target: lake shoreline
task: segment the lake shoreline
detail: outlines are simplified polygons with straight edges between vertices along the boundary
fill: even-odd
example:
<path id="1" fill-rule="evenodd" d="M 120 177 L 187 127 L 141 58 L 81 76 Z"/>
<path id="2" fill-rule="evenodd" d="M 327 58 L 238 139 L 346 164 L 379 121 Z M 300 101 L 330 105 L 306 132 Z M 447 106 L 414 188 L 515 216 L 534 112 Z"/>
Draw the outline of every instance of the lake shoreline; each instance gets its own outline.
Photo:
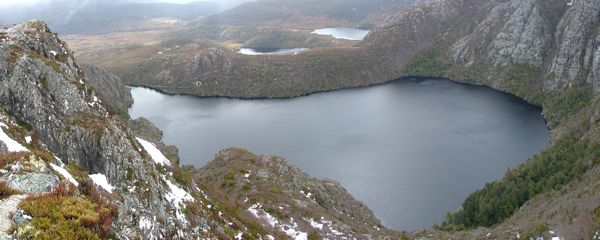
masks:
<path id="1" fill-rule="evenodd" d="M 188 93 L 183 93 L 176 91 L 171 91 L 164 88 L 170 88 L 172 87 L 160 86 L 153 86 L 146 84 L 126 84 L 126 86 L 130 88 L 135 87 L 150 89 L 170 96 L 187 96 L 199 98 L 218 98 L 244 100 L 266 100 L 273 99 L 275 100 L 280 99 L 284 100 L 305 97 L 317 94 L 327 93 L 347 90 L 360 89 L 384 85 L 398 81 L 413 80 L 419 81 L 430 80 L 438 80 L 449 81 L 468 86 L 486 88 L 508 95 L 515 97 L 527 103 L 540 109 L 544 110 L 543 106 L 541 106 L 508 91 L 501 90 L 485 84 L 483 84 L 461 81 L 449 78 L 441 77 L 406 76 L 403 76 L 398 78 L 377 83 L 372 83 L 361 85 L 344 87 L 328 90 L 318 90 L 307 92 L 302 94 L 280 97 L 258 96 L 246 97 L 248 96 L 226 95 L 200 95 Z"/>
<path id="2" fill-rule="evenodd" d="M 387 183 L 411 182 L 423 184 L 408 184 L 428 189 L 437 189 L 428 185 L 429 180 L 410 180 L 411 173 L 404 173 L 397 176 L 387 171 L 394 168 L 397 174 L 410 166 L 398 168 L 401 164 L 413 164 L 411 160 L 421 159 L 423 163 L 414 163 L 415 171 L 439 169 L 431 161 L 440 160 L 441 167 L 451 163 L 457 166 L 477 166 L 487 177 L 474 173 L 456 176 L 457 169 L 445 175 L 452 176 L 450 182 L 463 182 L 461 190 L 456 189 L 432 199 L 443 199 L 455 194 L 467 194 L 488 182 L 501 177 L 507 167 L 512 168 L 539 151 L 523 152 L 529 145 L 526 141 L 537 142 L 541 139 L 546 147 L 548 130 L 540 113 L 541 109 L 514 96 L 488 87 L 461 83 L 444 78 L 410 78 L 406 77 L 367 87 L 345 88 L 358 91 L 328 91 L 313 97 L 267 98 L 202 97 L 182 94 L 168 94 L 146 87 L 132 88 L 137 104 L 129 111 L 133 118 L 144 117 L 156 123 L 165 133 L 165 141 L 179 147 L 183 164 L 190 164 L 200 168 L 218 150 L 233 146 L 243 147 L 257 153 L 268 153 L 278 156 L 283 156 L 302 169 L 319 178 L 330 178 L 340 182 L 355 196 L 375 211 L 379 219 L 392 219 L 383 207 L 400 193 L 412 192 L 409 186 L 390 187 Z M 494 157 L 482 155 L 482 149 L 487 152 L 510 149 L 523 155 L 498 154 Z M 439 145 L 441 149 L 436 154 L 416 146 L 414 140 L 424 142 L 423 147 Z M 372 191 L 379 192 L 379 188 L 396 189 L 388 198 L 382 193 L 366 194 Z M 451 210 L 459 205 L 445 206 L 439 202 L 428 206 L 441 206 L 435 209 Z M 414 229 L 392 222 L 384 221 L 394 229 Z M 211 141 L 191 140 L 201 134 Z M 421 201 L 397 200 L 409 204 L 417 204 Z M 356 167 L 365 165 L 371 170 L 365 172 Z M 385 122 L 374 121 L 368 116 L 377 116 Z M 378 171 L 381 176 L 362 178 Z M 515 114 L 527 108 L 528 115 Z M 490 131 L 501 138 L 496 140 L 490 136 Z M 477 159 L 486 159 L 465 165 L 463 164 Z M 524 128 L 520 120 L 532 125 Z M 336 169 L 340 166 L 344 171 L 343 176 Z M 545 136 L 545 140 L 538 137 L 542 131 Z M 373 200 L 371 196 L 379 196 L 380 200 Z M 421 225 L 418 229 L 432 226 Z M 316 168 L 317 163 L 326 164 Z M 437 217 L 428 225 L 438 221 Z M 533 126 L 535 130 L 525 131 Z M 409 208 L 397 206 L 400 210 Z M 359 184 L 355 179 L 363 179 Z M 333 170 L 331 164 L 338 166 Z"/>

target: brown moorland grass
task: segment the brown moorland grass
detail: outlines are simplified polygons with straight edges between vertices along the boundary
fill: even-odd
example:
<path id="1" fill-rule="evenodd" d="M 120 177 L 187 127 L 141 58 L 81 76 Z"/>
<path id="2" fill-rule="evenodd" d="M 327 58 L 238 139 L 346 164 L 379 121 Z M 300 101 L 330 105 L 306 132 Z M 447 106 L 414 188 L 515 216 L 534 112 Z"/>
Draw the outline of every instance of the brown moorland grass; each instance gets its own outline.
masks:
<path id="1" fill-rule="evenodd" d="M 32 154 L 29 152 L 10 152 L 6 153 L 0 153 L 0 168 L 3 168 L 11 164 L 30 156 Z"/>
<path id="2" fill-rule="evenodd" d="M 47 239 L 105 239 L 110 235 L 109 228 L 112 221 L 112 210 L 97 203 L 88 197 L 76 195 L 76 189 L 64 184 L 58 184 L 50 193 L 28 197 L 19 204 L 19 207 L 32 217 L 32 229 L 26 229 L 21 237 L 26 238 Z"/>
<path id="3" fill-rule="evenodd" d="M 0 200 L 5 199 L 11 196 L 19 193 L 20 192 L 14 189 L 13 189 L 6 185 L 6 183 L 2 182 L 0 182 Z"/>

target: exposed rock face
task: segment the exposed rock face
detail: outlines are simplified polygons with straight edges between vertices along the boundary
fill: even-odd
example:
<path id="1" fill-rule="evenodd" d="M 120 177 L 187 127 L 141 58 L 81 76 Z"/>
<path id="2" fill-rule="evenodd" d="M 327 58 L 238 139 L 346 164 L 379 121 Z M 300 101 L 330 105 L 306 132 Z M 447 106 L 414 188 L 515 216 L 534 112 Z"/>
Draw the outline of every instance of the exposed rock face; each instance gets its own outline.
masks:
<path id="1" fill-rule="evenodd" d="M 101 101 L 107 101 L 108 105 L 112 107 L 114 112 L 125 119 L 128 119 L 128 109 L 133 103 L 133 98 L 129 89 L 124 84 L 122 80 L 117 76 L 112 74 L 104 69 L 84 64 L 82 68 L 89 84 L 91 85 L 100 96 Z"/>
<path id="2" fill-rule="evenodd" d="M 554 90 L 573 86 L 577 84 L 577 79 L 590 67 L 589 62 L 590 55 L 593 51 L 588 47 L 592 47 L 590 41 L 597 37 L 600 20 L 600 2 L 591 0 L 576 0 L 565 14 L 558 26 L 555 33 L 556 45 L 559 49 L 552 63 L 550 71 L 554 79 L 546 84 L 545 88 L 549 90 Z M 597 80 L 587 79 L 591 82 L 597 82 Z M 584 60 L 586 55 L 588 60 Z M 584 66 L 584 61 L 588 64 Z"/>
<path id="3" fill-rule="evenodd" d="M 537 0 L 527 0 L 523 1 L 512 1 L 500 4 L 492 9 L 485 19 L 481 21 L 472 33 L 460 39 L 455 45 L 453 51 L 453 55 L 454 61 L 465 64 L 471 64 L 479 59 L 476 57 L 487 57 L 485 56 L 480 56 L 482 48 L 488 53 L 487 59 L 483 59 L 495 65 L 505 65 L 511 63 L 530 63 L 537 66 L 541 66 L 546 49 L 551 39 L 550 31 L 544 18 L 541 17 L 543 9 L 539 5 Z"/>
<path id="4" fill-rule="evenodd" d="M 546 75 L 542 85 L 544 91 L 555 91 L 574 87 L 591 86 L 598 92 L 598 69 L 597 46 L 598 30 L 600 26 L 600 5 L 599 1 L 577 0 L 568 5 L 565 1 L 549 1 L 527 0 L 525 1 L 510 1 L 499 4 L 493 8 L 484 20 L 480 22 L 473 32 L 463 37 L 455 43 L 451 54 L 455 63 L 469 65 L 475 63 L 482 65 L 503 66 L 513 64 L 526 64 L 542 68 Z"/>

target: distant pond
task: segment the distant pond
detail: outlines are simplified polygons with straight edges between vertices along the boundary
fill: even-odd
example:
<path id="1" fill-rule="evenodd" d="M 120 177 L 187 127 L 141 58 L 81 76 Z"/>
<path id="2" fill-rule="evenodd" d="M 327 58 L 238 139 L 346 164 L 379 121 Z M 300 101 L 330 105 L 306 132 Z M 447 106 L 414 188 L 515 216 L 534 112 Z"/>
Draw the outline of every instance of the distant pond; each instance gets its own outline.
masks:
<path id="1" fill-rule="evenodd" d="M 312 32 L 312 33 L 322 35 L 329 35 L 335 37 L 333 38 L 352 40 L 363 40 L 369 32 L 368 30 L 353 28 L 324 28 L 322 29 L 317 29 Z"/>
<path id="2" fill-rule="evenodd" d="M 467 196 L 488 182 L 501 178 L 508 169 L 521 163 L 547 146 L 549 142 L 548 132 L 540 109 L 512 96 L 488 88 L 459 84 L 446 80 L 401 79 L 384 85 L 322 93 L 291 99 L 245 100 L 222 98 L 201 98 L 189 96 L 169 96 L 145 88 L 132 88 L 135 103 L 130 110 L 132 118 L 147 117 L 165 132 L 165 141 L 180 148 L 182 164 L 205 165 L 221 149 L 234 146 L 246 148 L 258 154 L 272 154 L 284 157 L 313 176 L 337 180 L 354 196 L 368 205 L 387 227 L 398 230 L 411 230 L 427 228 L 442 221 L 447 211 L 456 210 Z"/>
<path id="3" fill-rule="evenodd" d="M 306 48 L 299 48 L 279 49 L 263 49 L 245 48 L 241 48 L 238 52 L 238 53 L 246 55 L 276 55 L 291 54 L 295 54 L 301 52 L 307 51 L 310 49 Z"/>

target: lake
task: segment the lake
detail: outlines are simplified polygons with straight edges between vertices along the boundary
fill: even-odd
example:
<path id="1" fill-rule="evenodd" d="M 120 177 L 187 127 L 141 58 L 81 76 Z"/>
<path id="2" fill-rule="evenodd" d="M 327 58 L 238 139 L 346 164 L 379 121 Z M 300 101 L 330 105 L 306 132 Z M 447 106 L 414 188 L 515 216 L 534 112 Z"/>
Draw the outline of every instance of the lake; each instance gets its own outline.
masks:
<path id="1" fill-rule="evenodd" d="M 202 168 L 218 150 L 233 146 L 246 148 L 258 154 L 272 154 L 284 157 L 313 176 L 337 180 L 354 196 L 368 205 L 387 227 L 398 230 L 411 230 L 427 228 L 442 221 L 447 211 L 455 210 L 470 193 L 482 187 L 485 183 L 501 178 L 508 168 L 516 166 L 549 145 L 549 136 L 540 108 L 530 105 L 515 97 L 488 88 L 459 84 L 446 80 L 401 79 L 384 85 L 322 93 L 290 99 L 243 100 L 224 98 L 202 98 L 187 96 L 169 96 L 145 88 L 133 88 L 134 104 L 130 110 L 131 118 L 146 117 L 163 130 L 166 143 L 177 145 L 180 150 L 182 164 L 192 164 Z"/>
<path id="2" fill-rule="evenodd" d="M 279 49 L 261 49 L 245 48 L 241 48 L 238 52 L 238 53 L 246 55 L 274 55 L 291 54 L 295 54 L 301 52 L 307 51 L 310 49 L 306 48 L 299 48 Z"/>
<path id="3" fill-rule="evenodd" d="M 312 33 L 322 35 L 330 35 L 334 37 L 334 38 L 352 40 L 363 40 L 369 32 L 368 30 L 353 28 L 324 28 L 322 29 L 317 29 L 312 32 Z"/>

